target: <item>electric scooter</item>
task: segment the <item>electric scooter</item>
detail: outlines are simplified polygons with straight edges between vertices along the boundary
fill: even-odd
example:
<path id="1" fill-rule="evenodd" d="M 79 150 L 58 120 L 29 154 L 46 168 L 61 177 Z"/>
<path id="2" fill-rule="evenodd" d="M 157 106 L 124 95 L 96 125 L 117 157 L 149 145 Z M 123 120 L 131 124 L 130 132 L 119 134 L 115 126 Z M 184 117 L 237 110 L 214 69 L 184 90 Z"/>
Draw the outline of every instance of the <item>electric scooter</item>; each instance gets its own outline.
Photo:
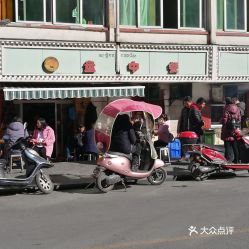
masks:
<path id="1" fill-rule="evenodd" d="M 192 175 L 195 180 L 200 181 L 206 180 L 210 175 L 214 173 L 218 173 L 222 171 L 227 171 L 231 169 L 234 170 L 249 170 L 249 137 L 245 136 L 243 137 L 239 135 L 237 137 L 237 141 L 239 149 L 239 163 L 234 163 L 228 162 L 224 156 L 224 151 L 212 146 L 204 144 L 196 144 L 198 136 L 193 132 L 186 131 L 188 132 L 183 132 L 178 135 L 180 139 L 188 149 L 187 153 L 189 154 L 190 158 L 190 162 L 188 168 Z"/>
<path id="2" fill-rule="evenodd" d="M 167 172 L 162 168 L 166 164 L 161 160 L 157 158 L 157 154 L 152 142 L 149 134 L 154 127 L 154 120 L 159 117 L 162 111 L 161 107 L 143 102 L 134 101 L 129 99 L 119 99 L 108 104 L 102 111 L 98 117 L 96 131 L 98 133 L 98 137 L 102 137 L 101 143 L 104 144 L 107 149 L 97 160 L 97 166 L 93 172 L 93 176 L 96 180 L 95 184 L 99 190 L 105 193 L 112 190 L 117 183 L 121 182 L 125 187 L 125 182 L 130 178 L 136 181 L 139 179 L 147 178 L 152 185 L 157 185 L 161 184 L 165 181 Z M 138 171 L 131 171 L 131 165 L 132 155 L 129 155 L 117 152 L 108 151 L 111 140 L 111 134 L 114 122 L 119 114 L 135 112 L 140 111 L 144 113 L 145 121 L 148 134 L 144 134 L 147 138 L 146 145 L 140 156 L 140 163 Z"/>
<path id="3" fill-rule="evenodd" d="M 46 194 L 48 194 L 52 192 L 54 188 L 54 185 L 49 176 L 43 172 L 42 168 L 49 168 L 54 165 L 48 161 L 40 156 L 34 149 L 28 148 L 28 144 L 27 139 L 20 138 L 10 147 L 10 151 L 12 149 L 21 151 L 21 155 L 26 169 L 26 175 L 21 178 L 8 178 L 7 169 L 7 161 L 3 159 L 0 162 L 0 189 L 23 189 L 30 186 L 34 179 L 37 186 L 40 191 Z"/>

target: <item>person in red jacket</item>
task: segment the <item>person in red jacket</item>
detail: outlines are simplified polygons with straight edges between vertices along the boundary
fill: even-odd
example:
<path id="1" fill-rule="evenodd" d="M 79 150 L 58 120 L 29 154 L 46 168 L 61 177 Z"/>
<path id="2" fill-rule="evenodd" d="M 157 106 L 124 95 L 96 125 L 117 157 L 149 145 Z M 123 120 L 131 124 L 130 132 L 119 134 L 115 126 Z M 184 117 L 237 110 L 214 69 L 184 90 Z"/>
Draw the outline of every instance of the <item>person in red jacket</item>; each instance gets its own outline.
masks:
<path id="1" fill-rule="evenodd" d="M 233 103 L 231 98 L 227 96 L 225 100 L 226 104 L 224 108 L 222 122 L 222 129 L 221 138 L 224 142 L 225 150 L 225 158 L 230 162 L 238 163 L 239 159 L 239 154 L 237 142 L 236 136 L 237 137 L 238 130 L 241 121 L 241 117 L 239 108 Z"/>

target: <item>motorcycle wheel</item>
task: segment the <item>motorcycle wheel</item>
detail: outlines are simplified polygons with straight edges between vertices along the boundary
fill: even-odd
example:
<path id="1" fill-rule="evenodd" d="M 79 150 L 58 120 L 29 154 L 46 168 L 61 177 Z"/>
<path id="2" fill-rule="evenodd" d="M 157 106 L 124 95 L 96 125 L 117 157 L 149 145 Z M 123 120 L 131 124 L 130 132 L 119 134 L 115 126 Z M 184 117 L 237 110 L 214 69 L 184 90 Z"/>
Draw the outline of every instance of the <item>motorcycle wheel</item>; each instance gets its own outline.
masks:
<path id="1" fill-rule="evenodd" d="M 46 193 L 44 194 L 49 194 L 53 192 L 54 186 L 53 182 L 52 182 L 50 177 L 49 176 L 49 175 L 42 173 L 44 172 L 39 172 L 36 176 L 35 178 L 37 186 L 41 192 Z"/>
<path id="2" fill-rule="evenodd" d="M 99 190 L 104 193 L 106 193 L 112 190 L 113 190 L 114 186 L 114 183 L 113 185 L 109 185 L 107 184 L 105 179 L 106 177 L 106 176 L 105 172 L 100 172 L 96 180 L 96 185 Z"/>
<path id="3" fill-rule="evenodd" d="M 158 168 L 154 170 L 153 170 L 152 174 L 148 177 L 147 176 L 147 180 L 148 180 L 150 184 L 154 185 L 158 185 L 162 184 L 165 180 L 167 175 L 166 171 L 162 168 Z"/>

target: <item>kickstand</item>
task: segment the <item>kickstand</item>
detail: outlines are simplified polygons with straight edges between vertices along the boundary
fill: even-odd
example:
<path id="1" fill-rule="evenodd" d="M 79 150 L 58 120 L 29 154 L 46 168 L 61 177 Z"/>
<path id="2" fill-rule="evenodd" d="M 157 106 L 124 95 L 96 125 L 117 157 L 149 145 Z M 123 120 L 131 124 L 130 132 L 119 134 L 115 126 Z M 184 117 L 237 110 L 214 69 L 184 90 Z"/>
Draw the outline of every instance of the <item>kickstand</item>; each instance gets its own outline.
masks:
<path id="1" fill-rule="evenodd" d="M 127 187 L 126 187 L 124 179 L 121 179 L 121 182 L 125 189 L 125 192 L 127 192 Z"/>
<path id="2" fill-rule="evenodd" d="M 89 183 L 84 189 L 88 189 L 90 186 L 94 184 L 93 188 L 94 186 L 95 188 L 96 184 L 95 179 L 94 181 Z"/>

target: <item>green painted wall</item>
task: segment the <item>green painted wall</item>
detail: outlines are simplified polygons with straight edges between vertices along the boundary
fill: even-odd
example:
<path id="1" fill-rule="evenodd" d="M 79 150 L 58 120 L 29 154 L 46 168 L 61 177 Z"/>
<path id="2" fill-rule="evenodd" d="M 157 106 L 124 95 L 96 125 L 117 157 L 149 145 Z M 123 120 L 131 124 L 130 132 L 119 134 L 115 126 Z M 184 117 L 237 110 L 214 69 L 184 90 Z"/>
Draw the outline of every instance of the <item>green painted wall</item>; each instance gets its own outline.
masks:
<path id="1" fill-rule="evenodd" d="M 230 76 L 237 75 L 248 75 L 249 73 L 249 54 L 243 53 L 237 53 L 225 52 L 221 52 L 219 58 L 219 75 L 223 76 L 226 75 Z"/>
<path id="2" fill-rule="evenodd" d="M 83 50 L 85 51 L 77 50 L 51 49 L 32 49 L 24 48 L 26 49 L 14 48 L 3 48 L 3 75 L 25 75 L 29 74 L 34 75 L 43 75 L 47 74 L 43 71 L 42 66 L 43 62 L 46 58 L 51 56 L 56 58 L 59 62 L 59 69 L 52 74 L 83 74 L 83 65 L 85 61 L 90 60 L 94 61 L 95 65 L 96 74 L 115 74 L 115 51 L 95 51 Z"/>
<path id="3" fill-rule="evenodd" d="M 115 69 L 116 51 L 98 50 L 99 51 L 72 49 L 51 49 L 43 48 L 39 49 L 27 48 L 7 48 L 3 48 L 3 75 L 46 75 L 42 68 L 43 61 L 50 56 L 57 58 L 59 62 L 59 68 L 53 74 L 70 74 L 74 75 L 83 74 L 83 66 L 85 62 L 89 60 L 94 61 L 96 72 L 93 74 L 108 75 L 115 75 Z M 182 75 L 186 76 L 191 75 L 206 75 L 207 53 L 203 52 L 192 52 L 146 51 L 120 51 L 120 75 L 169 75 L 167 67 L 170 62 L 177 62 L 179 65 L 178 75 Z M 139 70 L 133 73 L 128 70 L 128 64 L 133 61 L 139 64 Z"/>

